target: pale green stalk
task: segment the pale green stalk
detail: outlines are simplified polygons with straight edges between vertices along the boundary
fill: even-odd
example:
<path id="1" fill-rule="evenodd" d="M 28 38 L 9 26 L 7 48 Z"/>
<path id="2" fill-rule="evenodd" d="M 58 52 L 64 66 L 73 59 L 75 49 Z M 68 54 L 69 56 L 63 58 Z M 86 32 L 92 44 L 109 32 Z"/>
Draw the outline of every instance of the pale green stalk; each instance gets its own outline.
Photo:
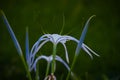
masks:
<path id="1" fill-rule="evenodd" d="M 67 75 L 66 80 L 69 80 L 69 77 L 73 68 L 77 58 L 76 54 L 73 59 L 73 60 L 70 70 Z"/>
<path id="2" fill-rule="evenodd" d="M 51 71 L 52 75 L 54 75 L 55 63 L 56 50 L 57 46 L 56 44 L 53 44 L 53 54 L 52 67 L 52 73 Z"/>
<path id="3" fill-rule="evenodd" d="M 45 77 L 47 77 L 47 76 L 49 72 L 50 63 L 49 61 L 47 65 Z"/>
<path id="4" fill-rule="evenodd" d="M 39 80 L 39 64 L 36 64 L 37 68 L 36 71 L 35 80 Z"/>
<path id="5" fill-rule="evenodd" d="M 27 73 L 27 75 L 29 79 L 30 80 L 32 80 L 30 72 L 26 63 L 23 55 L 20 56 L 24 66 L 25 66 L 25 69 Z"/>

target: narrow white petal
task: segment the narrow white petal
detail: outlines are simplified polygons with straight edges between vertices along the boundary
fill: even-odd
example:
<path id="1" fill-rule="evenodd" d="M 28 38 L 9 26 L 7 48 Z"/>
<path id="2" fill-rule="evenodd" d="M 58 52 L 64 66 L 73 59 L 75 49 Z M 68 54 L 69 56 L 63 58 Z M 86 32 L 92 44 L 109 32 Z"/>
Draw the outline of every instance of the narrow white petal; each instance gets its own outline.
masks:
<path id="1" fill-rule="evenodd" d="M 40 41 L 44 39 L 43 38 L 47 37 L 47 38 L 52 34 L 46 34 L 42 36 L 38 39 L 38 42 L 42 42 Z"/>
<path id="2" fill-rule="evenodd" d="M 35 56 L 42 46 L 50 40 L 45 40 L 47 41 L 43 41 L 34 52 L 32 56 L 31 57 L 31 65 L 33 63 Z"/>
<path id="3" fill-rule="evenodd" d="M 83 44 L 82 43 L 82 48 L 91 58 L 92 60 L 93 58 L 93 57 L 90 52 L 86 49 L 86 46 L 85 48 Z"/>
<path id="4" fill-rule="evenodd" d="M 34 59 L 35 54 L 37 53 L 38 47 L 40 44 L 40 42 L 41 42 L 44 41 L 43 42 L 47 39 L 43 38 L 43 39 L 41 37 L 41 41 L 40 41 L 40 38 L 39 41 L 36 42 L 33 46 L 30 53 L 30 57 L 31 61 L 30 59 L 31 63 L 31 65 Z"/>
<path id="5" fill-rule="evenodd" d="M 30 56 L 32 56 L 32 55 L 36 48 L 35 48 L 38 43 L 37 41 L 33 46 L 30 53 Z"/>
<path id="6" fill-rule="evenodd" d="M 71 36 L 61 36 L 57 41 L 57 43 L 61 42 L 65 42 L 64 43 L 69 40 L 70 40 L 74 41 L 78 43 L 80 41 L 75 38 Z"/>
<path id="7" fill-rule="evenodd" d="M 83 43 L 84 47 L 85 47 L 95 55 L 99 57 L 100 56 L 86 45 L 84 44 Z"/>
<path id="8" fill-rule="evenodd" d="M 34 53 L 38 46 L 41 42 L 47 40 L 47 38 L 42 38 L 37 41 L 35 43 L 32 47 L 31 51 L 31 55 Z"/>
<path id="9" fill-rule="evenodd" d="M 48 63 L 49 58 L 45 56 L 41 55 L 43 56 L 39 56 L 35 61 L 33 65 L 31 66 L 30 71 L 34 68 L 36 72 L 36 66 L 37 62 L 41 59 L 45 59 Z"/>
<path id="10" fill-rule="evenodd" d="M 43 45 L 49 41 L 49 39 L 47 39 L 44 41 L 39 45 L 38 46 L 33 54 L 33 56 L 38 52 Z"/>
<path id="11" fill-rule="evenodd" d="M 56 43 L 63 42 L 61 43 L 66 43 L 67 39 L 65 38 L 67 37 L 61 36 L 56 40 Z"/>
<path id="12" fill-rule="evenodd" d="M 70 70 L 70 69 L 68 65 L 67 66 L 67 62 L 66 64 L 65 61 L 60 57 L 56 55 L 56 58 L 55 59 L 63 64 L 64 64 L 64 65 L 68 70 L 69 72 Z M 73 73 L 71 72 L 72 77 L 73 75 Z"/>
<path id="13" fill-rule="evenodd" d="M 36 41 L 31 50 L 31 56 L 33 52 L 34 54 L 34 52 L 40 43 L 45 40 L 49 38 L 44 38 L 47 37 L 51 34 L 46 34 L 42 36 L 37 40 L 39 41 Z"/>
<path id="14" fill-rule="evenodd" d="M 75 38 L 71 36 L 64 36 L 69 40 L 70 40 L 74 41 L 78 43 L 80 41 Z"/>
<path id="15" fill-rule="evenodd" d="M 55 59 L 58 61 L 59 61 L 64 64 L 64 65 L 68 70 L 69 72 L 70 70 L 70 69 L 68 65 L 63 61 L 65 60 L 62 60 L 62 58 L 58 56 L 57 55 Z"/>
<path id="16" fill-rule="evenodd" d="M 66 60 L 69 64 L 69 61 L 68 52 L 65 44 L 63 43 L 62 44 L 64 47 L 66 56 Z"/>

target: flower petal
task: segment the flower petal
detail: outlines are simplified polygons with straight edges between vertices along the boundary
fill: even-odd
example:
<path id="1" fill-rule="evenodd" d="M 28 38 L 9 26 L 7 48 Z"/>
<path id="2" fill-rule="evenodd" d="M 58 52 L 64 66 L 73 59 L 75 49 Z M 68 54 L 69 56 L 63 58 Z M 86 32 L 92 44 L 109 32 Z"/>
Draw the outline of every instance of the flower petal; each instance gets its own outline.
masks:
<path id="1" fill-rule="evenodd" d="M 3 11 L 0 11 L 2 14 L 2 18 L 7 28 L 12 39 L 16 48 L 18 53 L 19 53 L 20 57 L 22 55 L 22 51 L 19 43 L 10 25 Z"/>
<path id="2" fill-rule="evenodd" d="M 91 58 L 92 60 L 93 58 L 92 54 L 87 50 L 89 49 L 85 49 L 87 48 L 82 44 L 82 48 Z"/>
<path id="3" fill-rule="evenodd" d="M 69 72 L 70 70 L 70 68 L 69 67 L 62 58 L 56 55 L 56 58 L 55 59 L 63 64 L 64 64 L 64 65 L 68 70 Z M 72 75 L 73 75 L 72 71 L 71 74 Z"/>
<path id="4" fill-rule="evenodd" d="M 65 35 L 66 39 L 74 41 L 78 43 L 80 41 L 75 38 L 71 36 L 66 36 Z"/>
<path id="5" fill-rule="evenodd" d="M 42 55 L 37 58 L 36 59 L 34 63 L 30 68 L 30 72 L 31 71 L 34 69 L 36 72 L 36 66 L 37 62 L 41 59 L 45 59 L 48 63 L 49 57 L 47 57 L 43 55 Z"/>
<path id="6" fill-rule="evenodd" d="M 38 52 L 43 45 L 49 41 L 49 39 L 47 39 L 44 41 L 39 45 L 38 46 L 35 52 L 35 54 L 33 54 L 33 56 Z"/>
<path id="7" fill-rule="evenodd" d="M 43 41 L 47 39 L 48 39 L 51 34 L 46 34 L 42 36 L 38 39 L 37 43 L 38 41 L 38 46 L 41 42 L 42 41 Z M 45 37 L 46 37 L 46 38 L 45 39 Z"/>
<path id="8" fill-rule="evenodd" d="M 99 57 L 101 55 L 99 55 L 87 46 L 88 45 L 83 44 L 86 49 L 87 49 L 95 55 Z"/>
<path id="9" fill-rule="evenodd" d="M 57 43 L 60 42 L 64 43 L 69 40 L 72 40 L 78 43 L 80 41 L 75 38 L 70 36 L 61 36 L 57 41 Z"/>
<path id="10" fill-rule="evenodd" d="M 42 46 L 50 40 L 46 40 L 42 42 L 32 54 L 31 57 L 31 63 L 33 63 L 35 56 Z"/>
<path id="11" fill-rule="evenodd" d="M 64 47 L 66 56 L 66 60 L 69 64 L 69 61 L 68 52 L 65 44 L 63 43 L 62 44 Z"/>
<path id="12" fill-rule="evenodd" d="M 36 41 L 32 48 L 30 54 L 31 57 L 32 55 L 36 50 L 41 43 L 43 41 L 49 38 L 44 38 L 47 37 L 51 34 L 46 34 L 42 36 L 38 39 L 37 43 Z"/>

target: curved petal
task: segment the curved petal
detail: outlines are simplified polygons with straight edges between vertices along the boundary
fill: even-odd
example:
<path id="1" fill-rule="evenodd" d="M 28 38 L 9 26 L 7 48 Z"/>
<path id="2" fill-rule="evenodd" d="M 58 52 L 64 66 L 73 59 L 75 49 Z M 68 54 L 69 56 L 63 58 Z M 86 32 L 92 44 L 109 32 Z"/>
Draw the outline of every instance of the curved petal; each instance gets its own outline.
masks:
<path id="1" fill-rule="evenodd" d="M 40 49 L 43 45 L 49 41 L 49 39 L 47 39 L 44 41 L 39 45 L 37 47 L 32 56 L 32 57 L 35 56 L 35 55 Z"/>
<path id="2" fill-rule="evenodd" d="M 31 56 L 33 52 L 34 54 L 34 52 L 37 48 L 40 43 L 45 40 L 49 38 L 44 38 L 47 37 L 51 34 L 46 34 L 42 36 L 37 40 L 39 41 L 36 41 L 32 48 L 30 54 L 31 52 Z"/>
<path id="3" fill-rule="evenodd" d="M 92 54 L 87 50 L 89 49 L 85 49 L 87 48 L 82 44 L 82 48 L 91 58 L 92 60 L 93 58 Z"/>
<path id="4" fill-rule="evenodd" d="M 51 34 L 45 34 L 41 36 L 38 40 L 38 42 L 41 42 L 42 39 L 46 37 L 48 38 Z"/>
<path id="5" fill-rule="evenodd" d="M 66 58 L 66 60 L 69 64 L 69 61 L 68 52 L 65 44 L 63 43 L 61 44 L 64 46 Z"/>
<path id="6" fill-rule="evenodd" d="M 66 36 L 65 35 L 66 39 L 74 41 L 78 43 L 80 41 L 75 38 L 71 36 Z"/>
<path id="7" fill-rule="evenodd" d="M 32 55 L 35 51 L 37 46 L 35 46 L 39 44 L 38 43 L 37 41 L 32 47 L 31 51 L 30 52 L 30 56 L 32 56 Z"/>
<path id="8" fill-rule="evenodd" d="M 31 65 L 33 62 L 36 54 L 44 44 L 48 42 L 50 40 L 45 40 L 47 41 L 43 41 L 34 52 L 31 57 Z"/>
<path id="9" fill-rule="evenodd" d="M 80 41 L 75 38 L 70 36 L 63 36 L 57 40 L 57 44 L 59 42 L 63 42 L 64 43 L 69 40 L 70 40 L 74 41 L 78 43 Z"/>
<path id="10" fill-rule="evenodd" d="M 32 53 L 29 55 L 32 55 L 35 51 L 40 43 L 48 38 L 41 38 L 37 41 L 36 41 L 34 45 L 33 45 L 30 53 Z"/>
<path id="11" fill-rule="evenodd" d="M 91 49 L 85 44 L 83 44 L 86 49 L 87 49 L 95 55 L 99 57 L 99 55 Z"/>
<path id="12" fill-rule="evenodd" d="M 63 61 L 65 60 L 62 60 L 62 58 L 56 55 L 56 58 L 55 59 L 63 64 L 64 64 L 64 65 L 68 70 L 69 72 L 70 70 L 70 69 L 68 65 Z M 72 75 L 73 75 L 72 71 L 71 74 Z"/>
<path id="13" fill-rule="evenodd" d="M 63 42 L 64 43 L 68 40 L 63 36 L 60 36 L 56 41 L 56 43 Z"/>
<path id="14" fill-rule="evenodd" d="M 33 65 L 30 67 L 30 71 L 33 69 L 35 69 L 36 72 L 36 66 L 37 62 L 41 59 L 45 59 L 48 63 L 49 58 L 43 55 L 42 55 L 37 58 L 36 59 Z"/>

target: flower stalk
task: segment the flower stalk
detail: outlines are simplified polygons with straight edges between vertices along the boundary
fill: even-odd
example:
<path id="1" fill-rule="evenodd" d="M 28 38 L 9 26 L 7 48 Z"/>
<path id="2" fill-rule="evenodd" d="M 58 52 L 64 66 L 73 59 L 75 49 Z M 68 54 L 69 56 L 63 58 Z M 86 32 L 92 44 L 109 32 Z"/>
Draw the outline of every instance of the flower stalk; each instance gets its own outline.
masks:
<path id="1" fill-rule="evenodd" d="M 52 70 L 51 74 L 54 75 L 55 69 L 55 63 L 56 65 L 55 61 L 56 53 L 57 44 L 53 44 L 53 53 L 52 58 L 53 56 L 52 64 L 52 68 L 51 72 Z"/>
<path id="2" fill-rule="evenodd" d="M 48 62 L 47 65 L 45 77 L 47 77 L 49 72 L 50 64 L 50 62 Z"/>
<path id="3" fill-rule="evenodd" d="M 35 80 L 39 80 L 39 64 L 36 64 L 36 69 L 37 69 L 35 73 L 36 73 L 35 76 Z"/>
<path id="4" fill-rule="evenodd" d="M 77 57 L 75 54 L 74 56 L 71 67 L 70 66 L 70 70 L 67 75 L 66 80 L 69 80 L 69 77 L 72 70 L 76 61 Z"/>
<path id="5" fill-rule="evenodd" d="M 29 70 L 24 58 L 24 56 L 21 56 L 21 60 L 22 60 L 24 66 L 27 73 L 27 76 L 29 80 L 32 80 L 32 78 Z"/>

